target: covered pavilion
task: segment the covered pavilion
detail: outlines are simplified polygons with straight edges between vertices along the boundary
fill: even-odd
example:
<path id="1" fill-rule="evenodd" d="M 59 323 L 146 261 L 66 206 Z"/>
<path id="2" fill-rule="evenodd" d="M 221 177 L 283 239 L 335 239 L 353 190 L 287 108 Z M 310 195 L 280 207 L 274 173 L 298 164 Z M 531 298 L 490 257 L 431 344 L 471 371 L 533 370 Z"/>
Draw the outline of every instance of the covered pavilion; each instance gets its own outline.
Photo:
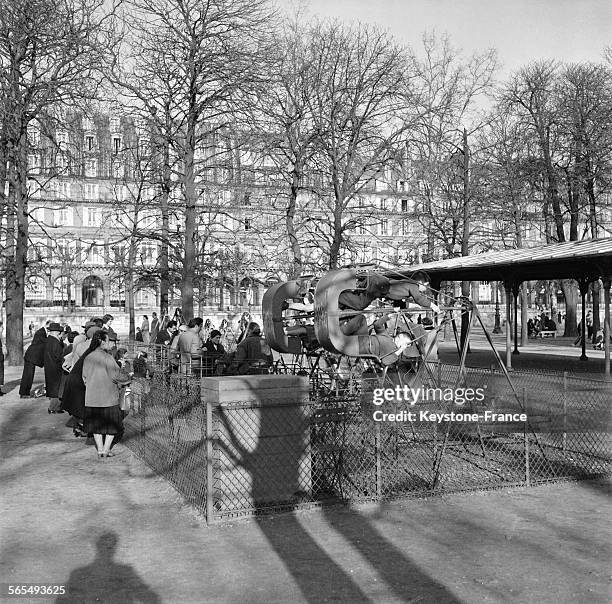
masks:
<path id="1" fill-rule="evenodd" d="M 517 335 L 517 300 L 520 286 L 523 281 L 562 279 L 572 279 L 577 280 L 582 299 L 582 359 L 586 359 L 586 341 L 585 300 L 589 284 L 599 279 L 603 281 L 604 307 L 605 377 L 610 379 L 610 291 L 612 276 L 612 238 L 559 243 L 533 248 L 504 250 L 431 262 L 395 270 L 390 276 L 402 275 L 408 278 L 417 271 L 424 271 L 430 276 L 432 288 L 438 290 L 443 281 L 502 281 L 506 294 L 506 325 L 512 324 L 511 313 L 514 306 L 514 338 L 516 343 Z M 506 367 L 512 368 L 512 342 L 510 329 L 506 329 Z"/>

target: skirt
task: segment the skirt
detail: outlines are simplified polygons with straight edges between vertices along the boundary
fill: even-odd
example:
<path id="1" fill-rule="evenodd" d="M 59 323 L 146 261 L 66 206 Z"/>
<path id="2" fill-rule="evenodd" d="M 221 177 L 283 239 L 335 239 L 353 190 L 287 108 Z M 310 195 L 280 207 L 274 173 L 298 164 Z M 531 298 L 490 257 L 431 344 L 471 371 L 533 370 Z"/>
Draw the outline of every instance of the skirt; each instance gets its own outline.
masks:
<path id="1" fill-rule="evenodd" d="M 110 407 L 85 407 L 83 427 L 84 432 L 92 434 L 115 435 L 119 435 L 123 433 L 123 422 L 121 410 L 119 405 L 115 405 Z"/>

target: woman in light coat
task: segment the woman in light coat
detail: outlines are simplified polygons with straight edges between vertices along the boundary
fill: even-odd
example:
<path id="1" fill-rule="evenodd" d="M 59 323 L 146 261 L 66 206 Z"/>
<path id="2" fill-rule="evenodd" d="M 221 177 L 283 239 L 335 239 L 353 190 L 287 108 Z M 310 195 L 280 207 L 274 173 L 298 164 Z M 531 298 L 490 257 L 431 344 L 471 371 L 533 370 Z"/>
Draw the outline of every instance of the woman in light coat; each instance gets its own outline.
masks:
<path id="1" fill-rule="evenodd" d="M 109 351 L 111 347 L 111 343 L 106 332 L 98 331 L 92 337 L 90 346 L 83 358 L 82 378 L 85 385 L 85 407 L 84 430 L 89 433 L 93 433 L 99 459 L 113 456 L 110 450 L 114 438 L 123 432 L 122 417 L 120 406 L 120 387 L 129 383 L 129 377 L 122 371 Z"/>

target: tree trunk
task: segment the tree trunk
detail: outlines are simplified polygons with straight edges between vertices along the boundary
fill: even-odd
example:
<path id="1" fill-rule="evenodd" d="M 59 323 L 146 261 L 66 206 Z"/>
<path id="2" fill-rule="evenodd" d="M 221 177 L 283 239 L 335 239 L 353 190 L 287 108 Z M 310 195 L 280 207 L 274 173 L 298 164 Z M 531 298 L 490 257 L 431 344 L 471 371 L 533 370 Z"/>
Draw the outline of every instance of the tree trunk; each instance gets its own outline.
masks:
<path id="1" fill-rule="evenodd" d="M 572 336 L 574 337 L 578 335 L 577 318 L 578 291 L 576 281 L 569 279 L 565 279 L 560 282 L 564 296 L 566 305 L 566 318 L 564 336 L 568 337 Z"/>
<path id="2" fill-rule="evenodd" d="M 342 240 L 341 211 L 336 210 L 334 214 L 333 231 L 333 236 L 330 248 L 329 267 L 330 270 L 334 270 L 338 268 L 340 256 L 340 252 Z M 340 202 L 336 201 L 337 208 Z"/>
<path id="3" fill-rule="evenodd" d="M 293 279 L 299 276 L 302 271 L 302 260 L 301 249 L 295 227 L 295 219 L 298 191 L 299 193 L 300 179 L 299 168 L 295 168 L 292 173 L 292 179 L 286 215 L 286 226 L 293 257 L 289 278 Z"/>
<path id="4" fill-rule="evenodd" d="M 162 226 L 160 254 L 160 319 L 168 314 L 170 280 L 169 279 L 169 200 L 171 183 L 170 179 L 169 146 L 167 137 L 162 140 L 163 149 L 162 153 L 163 159 L 162 174 L 161 193 L 160 206 L 161 204 Z"/>
<path id="5" fill-rule="evenodd" d="M 527 285 L 524 281 L 521 285 L 521 291 L 520 295 L 521 305 L 521 346 L 526 346 L 528 341 L 528 331 L 527 327 L 528 319 L 528 298 Z"/>
<path id="6" fill-rule="evenodd" d="M 9 154 L 9 202 L 7 206 L 14 214 L 14 226 L 16 230 L 12 236 L 7 239 L 12 248 L 11 264 L 7 267 L 6 278 L 6 346 L 9 366 L 20 365 L 23 361 L 23 311 L 25 304 L 25 279 L 27 263 L 28 231 L 27 184 L 27 155 L 25 135 L 21 135 L 17 148 L 13 148 Z"/>
<path id="7" fill-rule="evenodd" d="M 194 173 L 195 129 L 195 120 L 190 117 L 187 127 L 184 155 L 184 183 L 185 205 L 185 235 L 183 259 L 183 273 L 181 283 L 181 300 L 183 316 L 187 322 L 193 317 L 193 287 L 195 272 L 196 244 L 196 195 Z"/>
<path id="8" fill-rule="evenodd" d="M 589 219 L 591 235 L 592 239 L 597 239 L 598 235 L 598 229 L 596 203 L 594 179 L 589 177 L 586 181 L 586 190 L 589 203 Z M 601 328 L 599 304 L 600 300 L 600 284 L 599 279 L 592 283 L 593 332 L 595 335 L 600 328 Z"/>

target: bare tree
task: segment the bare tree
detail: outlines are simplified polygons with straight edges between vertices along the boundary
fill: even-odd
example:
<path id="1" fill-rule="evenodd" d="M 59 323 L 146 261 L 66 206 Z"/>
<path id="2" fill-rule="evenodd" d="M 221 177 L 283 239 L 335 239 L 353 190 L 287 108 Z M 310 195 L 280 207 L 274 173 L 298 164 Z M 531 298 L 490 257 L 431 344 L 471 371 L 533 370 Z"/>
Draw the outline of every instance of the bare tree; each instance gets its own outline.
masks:
<path id="1" fill-rule="evenodd" d="M 129 18 L 134 35 L 128 51 L 132 77 L 124 79 L 132 93 L 140 87 L 139 98 L 159 127 L 169 126 L 162 136 L 169 140 L 177 158 L 176 171 L 179 175 L 184 203 L 184 244 L 181 289 L 183 314 L 187 318 L 193 317 L 193 293 L 196 259 L 198 183 L 198 154 L 201 142 L 212 139 L 214 134 L 234 125 L 253 85 L 259 77 L 257 54 L 264 43 L 264 34 L 272 14 L 265 0 L 225 0 L 203 3 L 198 0 L 131 0 Z M 158 98 L 164 109 L 152 111 L 155 102 Z"/>
<path id="2" fill-rule="evenodd" d="M 544 184 L 544 190 L 542 210 L 547 241 L 574 241 L 582 238 L 580 228 L 585 216 L 589 216 L 584 233 L 597 234 L 596 221 L 591 220 L 590 215 L 597 215 L 595 208 L 590 210 L 594 201 L 595 187 L 590 194 L 587 189 L 596 182 L 593 167 L 589 167 L 589 161 L 599 164 L 600 169 L 609 164 L 605 143 L 596 152 L 591 137 L 605 136 L 610 113 L 605 107 L 606 85 L 593 88 L 592 84 L 585 87 L 588 68 L 569 67 L 563 72 L 560 66 L 552 62 L 536 62 L 528 65 L 514 74 L 503 90 L 503 99 L 518 118 L 526 134 L 533 137 Z M 577 290 L 573 280 L 562 280 L 561 285 L 566 303 L 565 336 L 576 335 Z M 594 127 L 590 113 L 597 116 L 598 124 Z M 597 153 L 605 155 L 599 163 Z M 602 81 L 598 75 L 594 79 Z"/>
<path id="3" fill-rule="evenodd" d="M 112 25 L 113 5 L 103 0 L 25 0 L 21 2 L 1 1 L 0 6 L 0 88 L 3 92 L 0 109 L 1 125 L 0 160 L 0 189 L 3 193 L 8 182 L 8 197 L 4 205 L 6 233 L 5 253 L 7 258 L 6 277 L 7 346 L 10 364 L 21 363 L 23 344 L 24 281 L 27 265 L 28 219 L 28 148 L 27 131 L 29 124 L 43 114 L 68 103 L 74 104 L 80 99 L 95 96 L 100 82 L 100 69 L 104 60 L 104 50 L 112 46 L 113 29 Z"/>
<path id="4" fill-rule="evenodd" d="M 386 167 L 395 162 L 398 147 L 411 123 L 409 111 L 413 106 L 409 103 L 411 67 L 403 49 L 386 34 L 373 27 L 362 25 L 348 26 L 338 23 L 316 23 L 311 30 L 309 55 L 313 63 L 313 76 L 317 84 L 308 98 L 308 108 L 316 133 L 316 153 L 313 158 L 315 198 L 320 205 L 321 212 L 312 213 L 307 225 L 314 237 L 314 242 L 325 251 L 328 268 L 337 267 L 348 236 L 362 220 L 366 219 L 365 212 L 355 212 L 358 200 L 371 192 L 375 180 L 383 177 Z"/>

